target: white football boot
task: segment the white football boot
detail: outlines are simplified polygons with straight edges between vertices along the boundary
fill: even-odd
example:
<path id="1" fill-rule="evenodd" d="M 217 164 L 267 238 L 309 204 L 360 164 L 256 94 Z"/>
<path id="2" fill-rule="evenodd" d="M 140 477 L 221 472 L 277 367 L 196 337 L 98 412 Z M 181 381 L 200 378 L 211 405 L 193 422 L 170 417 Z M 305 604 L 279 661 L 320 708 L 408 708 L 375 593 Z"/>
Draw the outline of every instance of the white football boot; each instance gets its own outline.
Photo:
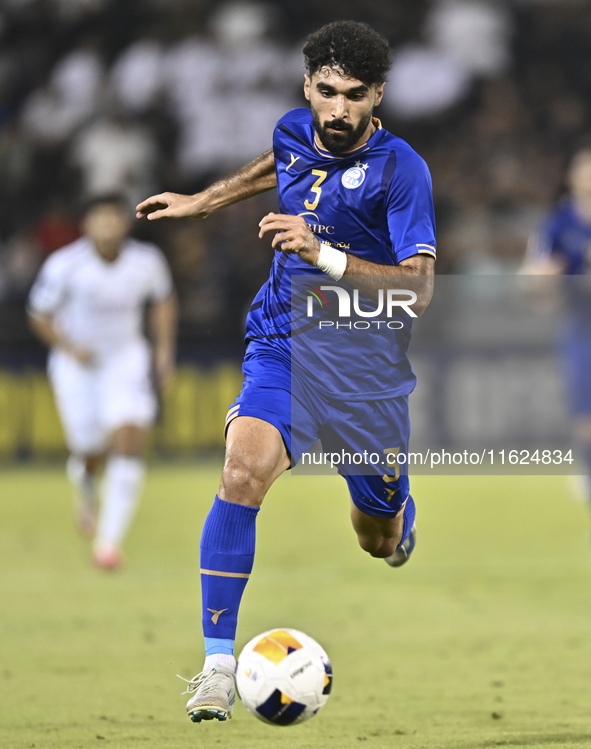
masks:
<path id="1" fill-rule="evenodd" d="M 206 720 L 216 719 L 222 721 L 232 717 L 235 700 L 235 673 L 234 669 L 224 664 L 217 663 L 213 666 L 205 670 L 189 681 L 186 693 L 196 693 L 188 701 L 186 707 L 187 712 L 192 721 L 197 723 Z"/>
<path id="2" fill-rule="evenodd" d="M 108 546 L 94 548 L 93 555 L 93 564 L 99 569 L 107 571 L 115 571 L 120 569 L 123 564 L 124 559 L 121 550 L 116 547 Z"/>
<path id="3" fill-rule="evenodd" d="M 385 562 L 392 567 L 399 567 L 405 564 L 408 560 L 415 546 L 416 540 L 416 524 L 414 524 L 408 536 L 400 547 L 391 555 L 385 558 Z"/>

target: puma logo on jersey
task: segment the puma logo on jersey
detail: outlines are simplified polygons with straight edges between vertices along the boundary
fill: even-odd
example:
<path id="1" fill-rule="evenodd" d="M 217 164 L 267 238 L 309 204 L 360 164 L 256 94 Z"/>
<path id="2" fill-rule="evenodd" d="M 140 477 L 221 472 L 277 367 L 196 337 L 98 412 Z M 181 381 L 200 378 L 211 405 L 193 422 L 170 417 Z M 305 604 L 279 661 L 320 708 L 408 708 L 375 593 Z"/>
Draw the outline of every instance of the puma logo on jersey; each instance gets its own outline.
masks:
<path id="1" fill-rule="evenodd" d="M 217 626 L 218 620 L 221 614 L 228 610 L 227 608 L 222 610 L 217 611 L 212 609 L 206 609 L 213 614 L 211 620 L 215 626 L 216 624 Z"/>
<path id="2" fill-rule="evenodd" d="M 296 157 L 292 154 L 290 152 L 291 161 L 289 165 L 287 166 L 285 171 L 287 172 L 289 169 L 300 157 Z"/>
<path id="3" fill-rule="evenodd" d="M 397 489 L 391 490 L 386 488 L 387 498 L 386 502 L 390 503 L 391 500 L 395 493 L 399 491 L 399 486 Z"/>

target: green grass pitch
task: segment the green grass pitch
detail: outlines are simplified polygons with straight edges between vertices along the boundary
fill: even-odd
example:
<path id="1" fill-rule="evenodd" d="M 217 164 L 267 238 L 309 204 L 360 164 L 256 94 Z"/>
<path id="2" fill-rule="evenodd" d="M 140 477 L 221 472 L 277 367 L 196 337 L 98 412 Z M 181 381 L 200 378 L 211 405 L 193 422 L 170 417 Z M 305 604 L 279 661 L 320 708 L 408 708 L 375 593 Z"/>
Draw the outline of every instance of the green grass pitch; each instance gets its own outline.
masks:
<path id="1" fill-rule="evenodd" d="M 102 574 L 89 566 L 89 548 L 72 529 L 69 488 L 61 468 L 4 468 L 0 476 L 0 746 L 6 749 L 142 748 L 315 749 L 319 747 L 382 749 L 491 749 L 498 746 L 547 749 L 591 746 L 591 549 L 588 510 L 572 500 L 566 478 L 418 478 L 412 484 L 418 507 L 418 544 L 411 563 L 396 571 L 362 553 L 349 526 L 346 487 L 337 477 L 283 477 L 272 490 L 259 517 L 257 557 L 239 620 L 238 649 L 255 634 L 278 625 L 302 629 L 317 639 L 330 654 L 335 674 L 333 695 L 319 716 L 301 726 L 277 729 L 258 722 L 238 703 L 232 722 L 193 725 L 184 714 L 183 684 L 174 674 L 192 677 L 202 664 L 198 562 L 200 528 L 217 486 L 219 465 L 156 467 L 150 469 L 142 507 L 127 544 L 128 565 L 121 573 Z"/>

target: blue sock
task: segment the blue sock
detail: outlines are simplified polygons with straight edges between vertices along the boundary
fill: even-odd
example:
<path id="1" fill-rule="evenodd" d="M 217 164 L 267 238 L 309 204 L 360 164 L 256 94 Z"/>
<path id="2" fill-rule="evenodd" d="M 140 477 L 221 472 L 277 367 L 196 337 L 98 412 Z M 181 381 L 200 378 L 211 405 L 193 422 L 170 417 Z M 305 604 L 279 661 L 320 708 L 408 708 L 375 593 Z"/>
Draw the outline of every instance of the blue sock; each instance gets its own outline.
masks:
<path id="1" fill-rule="evenodd" d="M 403 518 L 404 522 L 403 527 L 403 534 L 401 542 L 397 548 L 399 548 L 409 535 L 415 521 L 416 513 L 416 509 L 414 501 L 411 495 L 409 493 L 403 513 Z"/>
<path id="2" fill-rule="evenodd" d="M 253 567 L 256 535 L 256 519 L 259 509 L 223 501 L 216 496 L 203 528 L 201 539 L 201 579 L 203 615 L 202 620 L 207 656 L 217 653 L 233 654 L 238 612 L 243 592 Z"/>

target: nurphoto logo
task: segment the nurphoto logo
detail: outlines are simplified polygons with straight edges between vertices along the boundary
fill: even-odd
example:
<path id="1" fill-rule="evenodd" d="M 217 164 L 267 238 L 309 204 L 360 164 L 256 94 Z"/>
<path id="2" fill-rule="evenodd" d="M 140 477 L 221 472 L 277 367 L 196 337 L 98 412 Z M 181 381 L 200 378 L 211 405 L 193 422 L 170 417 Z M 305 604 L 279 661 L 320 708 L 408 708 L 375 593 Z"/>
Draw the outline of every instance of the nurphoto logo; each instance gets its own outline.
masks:
<path id="1" fill-rule="evenodd" d="M 354 288 L 352 298 L 353 312 L 360 317 L 367 318 L 373 318 L 385 312 L 386 317 L 393 318 L 395 309 L 400 309 L 413 318 L 418 317 L 411 307 L 417 300 L 417 295 L 414 291 L 406 289 L 386 289 L 386 301 L 384 301 L 384 289 L 378 289 L 377 307 L 372 310 L 365 310 L 360 307 L 359 300 L 359 290 Z M 307 304 L 307 317 L 313 317 L 314 311 L 314 300 L 317 300 L 321 308 L 328 307 L 329 303 L 323 292 L 333 291 L 337 296 L 339 317 L 351 317 L 351 293 L 339 286 L 322 286 L 318 288 L 309 285 Z"/>

